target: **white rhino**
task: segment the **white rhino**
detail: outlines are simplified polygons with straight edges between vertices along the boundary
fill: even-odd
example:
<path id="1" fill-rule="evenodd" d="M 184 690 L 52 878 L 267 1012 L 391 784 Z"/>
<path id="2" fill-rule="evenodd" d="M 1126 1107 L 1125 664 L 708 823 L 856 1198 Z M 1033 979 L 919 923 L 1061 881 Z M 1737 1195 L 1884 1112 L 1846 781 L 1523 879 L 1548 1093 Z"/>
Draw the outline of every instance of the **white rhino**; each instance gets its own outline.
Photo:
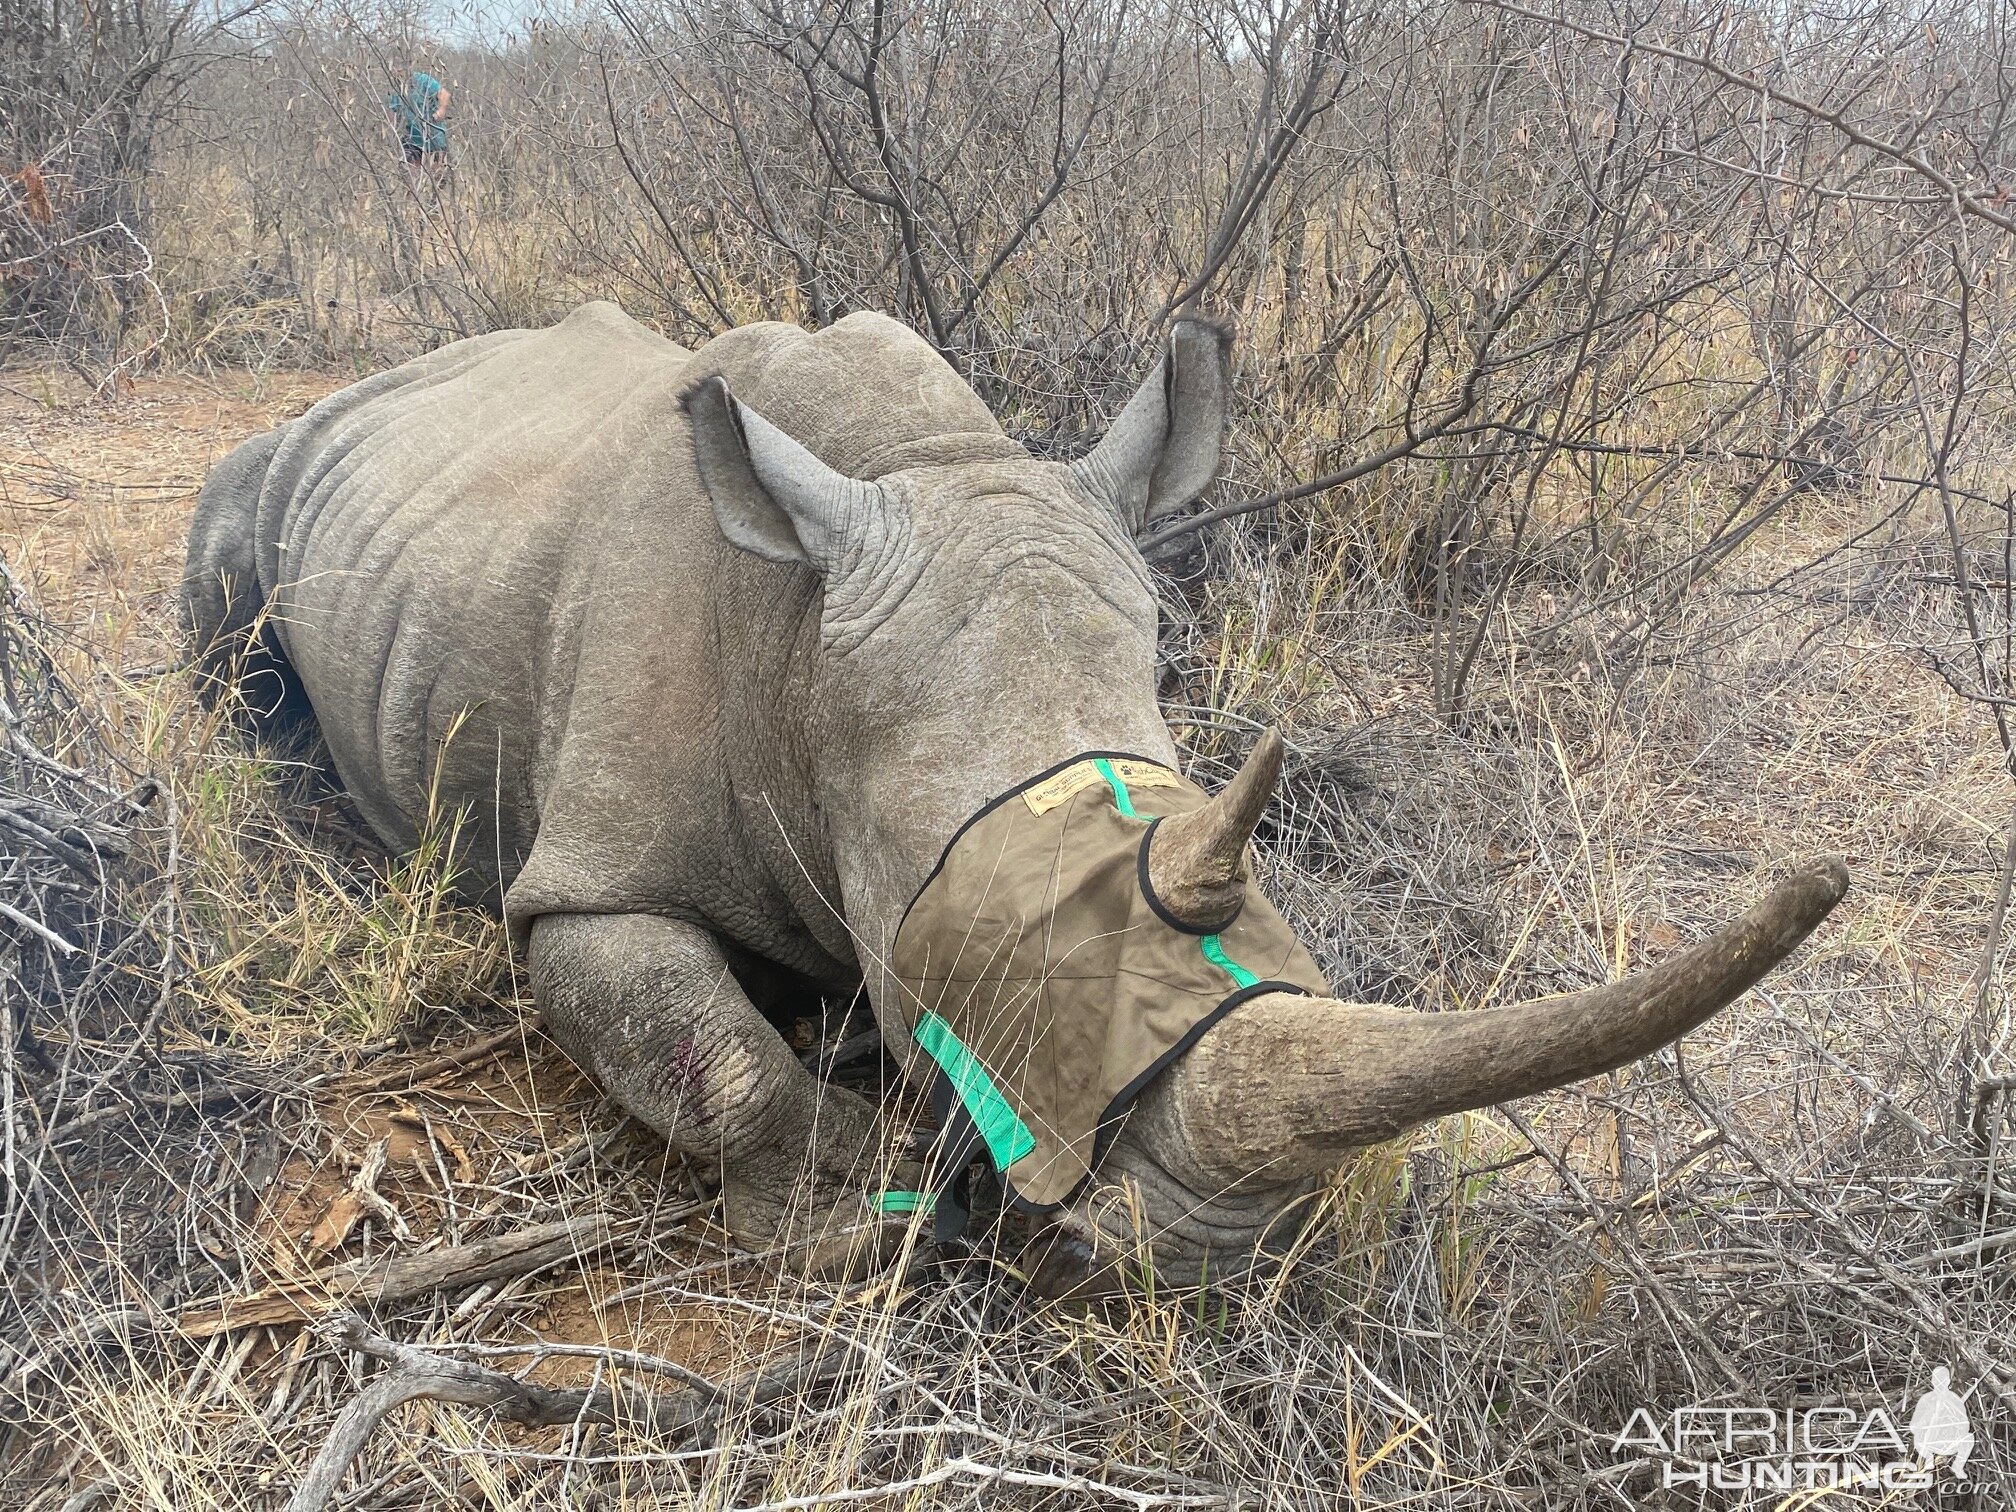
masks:
<path id="1" fill-rule="evenodd" d="M 1228 340 L 1212 325 L 1179 321 L 1155 370 L 1090 455 L 1070 465 L 1032 459 L 928 345 L 891 319 L 858 313 L 815 335 L 778 323 L 735 329 L 690 353 L 598 303 L 549 328 L 466 339 L 346 389 L 232 454 L 207 481 L 192 532 L 184 597 L 204 676 L 237 681 L 261 723 L 314 720 L 339 778 L 388 846 L 410 847 L 432 813 L 465 812 L 471 874 L 505 912 L 550 1031 L 615 1097 L 719 1183 L 731 1231 L 759 1247 L 852 1215 L 887 1181 L 870 1104 L 809 1074 L 775 1027 L 791 1006 L 865 982 L 888 1047 L 913 1076 L 928 1072 L 887 960 L 899 923 L 955 832 L 991 799 L 1085 752 L 1124 752 L 1174 769 L 1179 758 L 1155 702 L 1156 601 L 1134 537 L 1212 482 L 1226 413 Z M 1590 1077 L 1670 1042 L 1737 997 L 1804 937 L 1846 889 L 1839 861 L 1810 862 L 1724 932 L 1642 976 L 1586 992 L 1488 1011 L 1427 1015 L 1266 988 L 1248 995 L 1143 1086 L 1078 1194 L 1040 1219 L 1054 1277 L 1090 1270 L 1147 1240 L 1162 1275 L 1184 1277 L 1244 1264 L 1328 1167 L 1421 1121 Z M 1247 840 L 1279 768 L 1279 742 L 1267 737 L 1232 787 L 1143 842 L 1141 876 L 1173 924 L 1199 934 L 1243 894 Z"/>

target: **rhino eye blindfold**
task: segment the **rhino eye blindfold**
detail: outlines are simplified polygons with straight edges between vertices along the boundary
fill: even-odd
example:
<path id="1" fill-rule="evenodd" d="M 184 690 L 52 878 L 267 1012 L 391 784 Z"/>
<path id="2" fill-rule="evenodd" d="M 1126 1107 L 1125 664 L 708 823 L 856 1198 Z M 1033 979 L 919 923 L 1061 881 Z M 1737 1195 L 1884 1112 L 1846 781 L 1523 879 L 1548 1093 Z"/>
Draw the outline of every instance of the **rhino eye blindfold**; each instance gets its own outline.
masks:
<path id="1" fill-rule="evenodd" d="M 961 825 L 904 915 L 891 958 L 904 1020 L 918 1047 L 934 1064 L 930 1099 L 940 1127 L 927 1162 L 926 1192 L 884 1192 L 884 1212 L 934 1210 L 938 1238 L 956 1239 L 966 1228 L 965 1177 L 975 1160 L 988 1159 L 1017 1207 L 1047 1213 L 1072 1200 L 1095 1172 L 1112 1132 L 1134 1098 L 1215 1023 L 1249 999 L 1270 992 L 1327 994 L 1327 983 L 1275 909 L 1249 882 L 1233 920 L 1209 932 L 1182 924 L 1153 892 L 1147 860 L 1156 825 L 1167 816 L 1195 811 L 1210 801 L 1204 791 L 1158 762 L 1119 752 L 1088 752 L 1053 767 L 997 797 Z"/>

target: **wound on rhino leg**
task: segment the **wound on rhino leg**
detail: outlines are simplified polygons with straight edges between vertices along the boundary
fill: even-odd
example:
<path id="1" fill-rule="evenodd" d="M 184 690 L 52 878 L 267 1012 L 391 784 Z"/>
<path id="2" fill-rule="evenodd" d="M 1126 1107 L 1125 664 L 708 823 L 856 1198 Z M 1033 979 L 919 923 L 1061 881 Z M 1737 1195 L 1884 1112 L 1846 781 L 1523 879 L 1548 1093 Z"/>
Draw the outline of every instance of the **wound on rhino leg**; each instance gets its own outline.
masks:
<path id="1" fill-rule="evenodd" d="M 705 1130 L 714 1123 L 716 1116 L 707 1096 L 707 1086 L 716 1056 L 693 1035 L 683 1033 L 675 1042 L 666 1066 L 666 1073 L 672 1100 L 674 1127 Z"/>

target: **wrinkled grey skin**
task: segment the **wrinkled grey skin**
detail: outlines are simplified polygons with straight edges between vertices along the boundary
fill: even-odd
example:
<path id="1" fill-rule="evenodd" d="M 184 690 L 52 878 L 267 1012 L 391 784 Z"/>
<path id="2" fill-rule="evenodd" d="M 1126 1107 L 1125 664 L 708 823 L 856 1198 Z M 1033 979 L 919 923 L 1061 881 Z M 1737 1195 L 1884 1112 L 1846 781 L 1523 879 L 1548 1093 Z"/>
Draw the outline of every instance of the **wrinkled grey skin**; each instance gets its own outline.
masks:
<path id="1" fill-rule="evenodd" d="M 432 816 L 465 815 L 462 856 L 505 911 L 550 1029 L 620 1102 L 720 1181 L 728 1226 L 753 1247 L 782 1240 L 818 1264 L 888 1176 L 871 1107 L 805 1071 L 772 1022 L 864 979 L 887 1043 L 913 1076 L 922 1070 L 882 964 L 905 908 L 958 824 L 996 794 L 1088 748 L 1177 760 L 1154 698 L 1156 607 L 1134 534 L 1207 487 L 1217 464 L 1228 382 L 1225 338 L 1209 325 L 1179 321 L 1162 360 L 1089 457 L 1068 466 L 1033 460 L 926 344 L 892 320 L 857 314 L 816 335 L 778 324 L 736 329 L 690 354 L 598 304 L 552 328 L 466 340 L 347 389 L 222 462 L 203 490 L 191 538 L 184 599 L 206 686 L 237 678 L 258 725 L 315 721 L 342 782 L 388 846 L 410 848 Z M 1236 1269 L 1339 1157 L 1431 1117 L 1591 1076 L 1669 1042 L 1741 993 L 1816 924 L 1847 885 L 1838 861 L 1808 866 L 1732 927 L 1654 972 L 1590 992 L 1480 1013 L 1430 1015 L 1274 993 L 1242 1003 L 1139 1099 L 1087 1195 L 1048 1226 L 1031 1266 L 1051 1289 L 1074 1285 L 1146 1240 L 1165 1279 Z M 1156 871 L 1162 897 L 1222 897 L 1280 756 L 1271 738 L 1212 812 L 1168 823 L 1150 868 L 1195 867 L 1194 887 Z"/>
<path id="2" fill-rule="evenodd" d="M 388 846 L 410 847 L 428 816 L 467 806 L 477 871 L 494 879 L 552 1032 L 624 1105 L 720 1178 L 731 1228 L 751 1244 L 773 1239 L 811 1151 L 818 1202 L 846 1207 L 874 1177 L 872 1112 L 857 1096 L 815 1083 L 745 992 L 793 983 L 840 991 L 865 976 L 891 1050 L 914 1055 L 878 967 L 909 900 L 961 820 L 1005 787 L 1084 749 L 1124 749 L 1176 761 L 1154 699 L 1155 603 L 1132 533 L 1209 483 L 1222 424 L 1223 346 L 1215 329 L 1180 325 L 1173 417 L 1160 368 L 1108 444 L 1075 468 L 1035 460 L 1003 435 L 968 387 L 906 328 L 857 314 L 816 336 L 775 324 L 735 330 L 692 355 L 594 304 L 554 328 L 467 340 L 348 389 L 226 459 L 203 490 L 185 587 L 192 632 L 217 673 L 262 608 L 272 661 L 288 665 L 294 711 L 304 690 L 341 780 Z M 1241 1250 L 1281 1203 L 1267 1194 L 1213 1205 L 1189 1185 L 1181 1124 L 1161 1115 L 1135 1120 L 1107 1169 L 1142 1182 L 1151 1218 L 1199 1247 L 1218 1238 Z M 874 490 L 839 491 L 769 434 L 748 443 L 776 486 L 735 473 L 733 420 L 698 439 L 681 398 L 708 374 L 725 378 L 747 430 L 771 421 Z M 695 458 L 711 441 L 725 457 L 704 481 Z M 253 677 L 247 695 L 270 702 L 276 684 Z"/>

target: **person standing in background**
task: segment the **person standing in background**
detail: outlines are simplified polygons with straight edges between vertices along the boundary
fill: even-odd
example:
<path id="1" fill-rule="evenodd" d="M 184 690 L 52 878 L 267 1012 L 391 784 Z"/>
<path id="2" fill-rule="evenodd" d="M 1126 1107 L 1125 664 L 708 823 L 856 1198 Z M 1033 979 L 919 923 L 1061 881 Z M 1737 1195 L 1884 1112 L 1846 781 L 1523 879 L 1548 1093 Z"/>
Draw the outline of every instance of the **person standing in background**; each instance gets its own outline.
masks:
<path id="1" fill-rule="evenodd" d="M 416 69 L 402 79 L 403 70 L 395 66 L 391 69 L 395 90 L 387 96 L 386 105 L 400 139 L 404 158 L 416 194 L 422 177 L 436 178 L 447 161 L 448 136 L 446 117 L 450 102 L 450 91 L 430 73 Z"/>

